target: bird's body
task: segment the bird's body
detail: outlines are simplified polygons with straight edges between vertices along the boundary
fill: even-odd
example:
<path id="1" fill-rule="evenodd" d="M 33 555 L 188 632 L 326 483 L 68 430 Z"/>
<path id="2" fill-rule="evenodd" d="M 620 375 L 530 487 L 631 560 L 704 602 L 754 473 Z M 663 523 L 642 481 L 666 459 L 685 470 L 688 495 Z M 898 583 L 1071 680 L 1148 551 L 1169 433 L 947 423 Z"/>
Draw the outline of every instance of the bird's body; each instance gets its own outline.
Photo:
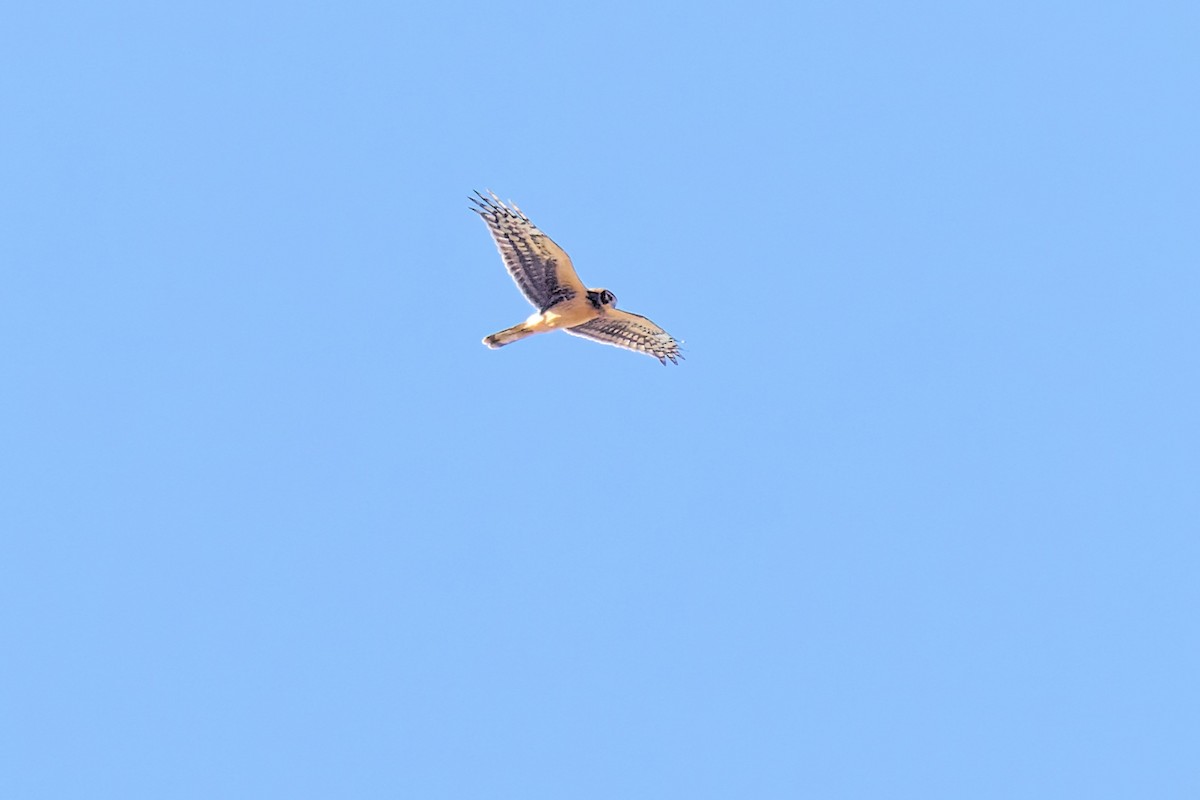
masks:
<path id="1" fill-rule="evenodd" d="M 544 311 L 534 313 L 522 323 L 486 337 L 484 343 L 494 349 L 534 334 L 550 332 L 562 329 L 570 329 L 591 322 L 606 312 L 605 305 L 615 302 L 615 298 L 606 290 L 587 290 L 586 302 L 576 302 L 575 298 L 560 302 Z"/>
<path id="2" fill-rule="evenodd" d="M 499 348 L 528 336 L 558 330 L 649 355 L 664 363 L 682 358 L 677 341 L 647 318 L 617 309 L 615 296 L 606 289 L 587 289 L 578 277 L 567 254 L 543 233 L 515 206 L 509 207 L 493 194 L 490 199 L 477 192 L 474 209 L 486 222 L 510 274 L 522 292 L 538 311 L 523 322 L 484 338 L 483 343 L 491 348 Z"/>

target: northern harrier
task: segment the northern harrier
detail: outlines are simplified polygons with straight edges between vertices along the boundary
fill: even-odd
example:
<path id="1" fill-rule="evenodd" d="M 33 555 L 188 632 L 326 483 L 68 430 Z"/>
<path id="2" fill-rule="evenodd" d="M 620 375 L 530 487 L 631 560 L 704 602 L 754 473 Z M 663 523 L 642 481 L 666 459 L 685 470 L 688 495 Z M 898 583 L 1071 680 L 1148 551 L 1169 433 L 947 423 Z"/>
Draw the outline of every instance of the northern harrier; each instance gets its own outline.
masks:
<path id="1" fill-rule="evenodd" d="M 498 348 L 532 335 L 562 329 L 571 334 L 652 356 L 665 365 L 667 360 L 677 364 L 681 355 L 677 341 L 649 319 L 616 308 L 616 298 L 608 289 L 587 289 L 576 273 L 567 254 L 535 226 L 515 205 L 506 205 L 493 193 L 490 199 L 477 192 L 478 199 L 470 198 L 477 208 L 471 208 L 486 222 L 510 274 L 523 294 L 538 311 L 524 322 L 484 338 L 483 343 L 491 348 Z"/>

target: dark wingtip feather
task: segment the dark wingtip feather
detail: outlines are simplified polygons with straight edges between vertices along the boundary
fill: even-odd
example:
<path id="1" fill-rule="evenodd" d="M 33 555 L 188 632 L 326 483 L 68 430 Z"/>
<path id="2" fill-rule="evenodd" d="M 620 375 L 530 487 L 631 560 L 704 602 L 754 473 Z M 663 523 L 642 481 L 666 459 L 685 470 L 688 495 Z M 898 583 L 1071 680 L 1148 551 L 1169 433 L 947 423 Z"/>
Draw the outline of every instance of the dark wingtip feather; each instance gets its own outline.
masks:
<path id="1" fill-rule="evenodd" d="M 468 197 L 469 200 L 481 208 L 494 212 L 497 210 L 495 204 L 490 199 L 486 197 L 477 190 L 474 190 L 476 197 Z"/>

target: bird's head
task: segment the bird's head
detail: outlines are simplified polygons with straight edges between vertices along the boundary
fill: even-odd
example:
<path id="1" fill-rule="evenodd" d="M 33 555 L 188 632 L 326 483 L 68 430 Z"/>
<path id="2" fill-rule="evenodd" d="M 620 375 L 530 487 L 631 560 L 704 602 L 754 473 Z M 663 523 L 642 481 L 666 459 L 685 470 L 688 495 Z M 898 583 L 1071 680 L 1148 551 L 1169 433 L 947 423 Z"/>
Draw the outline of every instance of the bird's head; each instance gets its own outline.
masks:
<path id="1" fill-rule="evenodd" d="M 599 309 L 603 306 L 607 306 L 616 307 L 616 296 L 607 289 L 589 289 L 587 293 L 587 297 L 589 301 L 595 308 Z"/>

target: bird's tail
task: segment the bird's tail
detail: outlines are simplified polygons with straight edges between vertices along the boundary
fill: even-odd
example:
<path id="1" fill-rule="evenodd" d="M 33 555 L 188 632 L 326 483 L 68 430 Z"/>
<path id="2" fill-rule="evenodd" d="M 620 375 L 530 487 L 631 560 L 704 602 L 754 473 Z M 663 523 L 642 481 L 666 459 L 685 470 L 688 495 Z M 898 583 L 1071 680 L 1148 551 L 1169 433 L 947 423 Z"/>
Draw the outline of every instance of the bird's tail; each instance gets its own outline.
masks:
<path id="1" fill-rule="evenodd" d="M 490 348 L 495 349 L 499 348 L 523 338 L 532 335 L 536 332 L 526 328 L 524 323 L 517 325 L 492 334 L 486 337 L 482 340 L 484 344 Z"/>

